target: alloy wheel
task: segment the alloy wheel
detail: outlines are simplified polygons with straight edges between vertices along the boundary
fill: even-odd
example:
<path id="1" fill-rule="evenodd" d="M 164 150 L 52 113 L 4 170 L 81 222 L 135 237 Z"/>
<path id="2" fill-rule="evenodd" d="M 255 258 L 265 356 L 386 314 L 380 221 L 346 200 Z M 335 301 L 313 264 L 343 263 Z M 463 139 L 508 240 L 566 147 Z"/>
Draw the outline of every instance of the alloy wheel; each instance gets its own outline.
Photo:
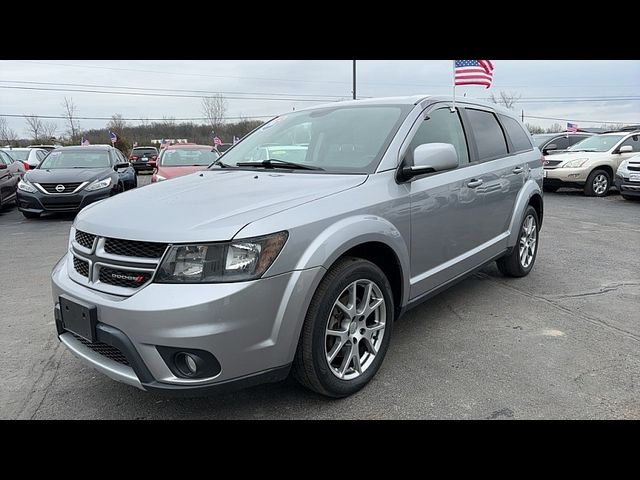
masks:
<path id="1" fill-rule="evenodd" d="M 599 174 L 594 177 L 593 183 L 593 190 L 596 195 L 600 195 L 604 194 L 607 190 L 608 186 L 608 180 L 605 174 Z"/>
<path id="2" fill-rule="evenodd" d="M 525 219 L 522 226 L 519 244 L 519 257 L 521 266 L 526 269 L 530 266 L 534 258 L 537 245 L 537 231 L 536 222 L 533 215 L 529 214 Z"/>

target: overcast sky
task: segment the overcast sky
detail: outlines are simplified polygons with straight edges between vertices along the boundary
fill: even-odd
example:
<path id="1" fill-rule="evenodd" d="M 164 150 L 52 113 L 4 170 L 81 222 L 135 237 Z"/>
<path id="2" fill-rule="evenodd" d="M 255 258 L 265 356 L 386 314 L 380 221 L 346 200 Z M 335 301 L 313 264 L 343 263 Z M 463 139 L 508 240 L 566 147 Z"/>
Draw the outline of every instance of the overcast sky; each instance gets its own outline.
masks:
<path id="1" fill-rule="evenodd" d="M 2 60 L 0 64 L 0 116 L 12 114 L 61 115 L 64 96 L 72 97 L 78 108 L 78 115 L 88 117 L 108 117 L 117 112 L 129 118 L 185 118 L 202 117 L 200 92 L 223 92 L 230 97 L 263 97 L 267 95 L 278 100 L 229 98 L 227 115 L 253 117 L 273 115 L 328 101 L 351 98 L 352 61 L 269 61 L 265 60 L 219 61 L 97 60 L 33 61 Z M 494 82 L 489 91 L 479 86 L 458 87 L 456 95 L 486 99 L 491 92 L 516 92 L 523 97 L 514 109 L 527 115 L 568 119 L 582 126 L 598 126 L 603 122 L 640 123 L 640 61 L 524 61 L 494 60 Z M 420 94 L 451 94 L 452 61 L 381 61 L 357 61 L 357 97 L 369 97 Z M 23 88 L 116 91 L 146 95 L 127 95 L 51 90 L 29 90 Z M 26 137 L 25 122 L 21 117 L 8 118 L 9 125 L 21 135 Z M 543 126 L 558 122 L 565 126 L 566 120 L 524 118 L 527 122 Z M 83 129 L 104 127 L 106 120 L 80 120 Z M 57 123 L 59 135 L 65 131 L 63 120 L 58 118 Z"/>

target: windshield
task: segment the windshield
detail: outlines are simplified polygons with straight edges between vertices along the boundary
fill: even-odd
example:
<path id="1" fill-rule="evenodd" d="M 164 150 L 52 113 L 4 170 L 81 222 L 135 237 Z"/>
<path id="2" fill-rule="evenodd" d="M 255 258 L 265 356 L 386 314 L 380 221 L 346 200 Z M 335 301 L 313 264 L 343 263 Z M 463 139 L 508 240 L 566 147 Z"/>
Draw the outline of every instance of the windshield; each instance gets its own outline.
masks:
<path id="1" fill-rule="evenodd" d="M 571 146 L 567 151 L 601 152 L 605 152 L 609 150 L 621 140 L 625 135 L 597 135 L 585 139 Z"/>
<path id="2" fill-rule="evenodd" d="M 11 157 L 15 160 L 26 161 L 28 158 L 29 154 L 29 150 L 10 150 L 8 151 Z"/>
<path id="3" fill-rule="evenodd" d="M 213 152 L 209 149 L 168 149 L 163 152 L 160 158 L 160 165 L 165 166 L 207 166 L 214 162 L 219 156 L 217 152 Z"/>
<path id="4" fill-rule="evenodd" d="M 534 134 L 536 135 L 532 135 L 535 145 L 539 148 L 546 142 L 550 139 L 554 137 L 556 135 L 550 134 Z"/>
<path id="5" fill-rule="evenodd" d="M 38 168 L 43 169 L 85 168 L 106 168 L 111 166 L 109 155 L 107 151 L 96 151 L 84 150 L 82 151 L 53 151 L 42 161 Z"/>
<path id="6" fill-rule="evenodd" d="M 275 118 L 246 137 L 223 155 L 220 160 L 226 165 L 235 167 L 238 163 L 251 162 L 258 163 L 269 159 L 295 163 L 320 168 L 329 173 L 373 173 L 398 128 L 413 105 L 394 105 L 356 106 L 352 105 L 292 113 Z"/>

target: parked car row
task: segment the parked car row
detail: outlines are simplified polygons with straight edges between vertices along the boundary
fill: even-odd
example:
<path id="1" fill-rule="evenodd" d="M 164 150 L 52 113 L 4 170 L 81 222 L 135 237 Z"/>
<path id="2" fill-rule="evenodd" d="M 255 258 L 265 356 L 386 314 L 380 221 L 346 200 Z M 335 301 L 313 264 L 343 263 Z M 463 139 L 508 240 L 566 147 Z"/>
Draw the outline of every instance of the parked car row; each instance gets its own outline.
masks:
<path id="1" fill-rule="evenodd" d="M 631 199 L 640 196 L 640 170 L 638 166 L 640 159 L 640 130 L 622 130 L 597 135 L 579 134 L 562 134 L 550 137 L 544 136 L 532 136 L 546 155 L 544 162 L 544 190 L 550 192 L 554 192 L 563 187 L 573 187 L 583 189 L 586 196 L 602 197 L 607 195 L 611 187 L 615 185 L 624 199 Z M 572 142 L 575 142 L 566 148 L 563 153 L 557 153 L 559 145 L 563 147 Z M 567 143 L 559 143 L 563 139 Z"/>

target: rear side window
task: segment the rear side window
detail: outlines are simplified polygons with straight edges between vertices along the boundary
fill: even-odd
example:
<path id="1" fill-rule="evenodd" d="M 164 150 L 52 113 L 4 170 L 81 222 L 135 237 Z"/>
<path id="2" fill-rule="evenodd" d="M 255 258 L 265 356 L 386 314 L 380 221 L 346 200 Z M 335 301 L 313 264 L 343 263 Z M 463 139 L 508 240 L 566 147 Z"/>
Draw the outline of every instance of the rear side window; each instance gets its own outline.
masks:
<path id="1" fill-rule="evenodd" d="M 633 152 L 639 152 L 640 150 L 640 136 L 638 135 L 633 135 L 633 136 L 629 138 L 620 145 L 620 147 L 627 146 L 629 145 L 633 147 Z"/>
<path id="2" fill-rule="evenodd" d="M 40 162 L 46 155 L 46 152 L 42 150 L 38 150 L 36 153 L 37 158 Z"/>
<path id="3" fill-rule="evenodd" d="M 529 136 L 515 119 L 500 114 L 500 118 L 508 136 L 514 148 L 514 152 L 519 152 L 531 150 L 532 146 Z"/>
<path id="4" fill-rule="evenodd" d="M 505 156 L 508 154 L 506 142 L 502 129 L 493 113 L 485 111 L 470 109 L 466 109 L 466 113 L 470 123 L 471 129 L 474 135 L 480 161 L 490 160 L 501 156 Z"/>

